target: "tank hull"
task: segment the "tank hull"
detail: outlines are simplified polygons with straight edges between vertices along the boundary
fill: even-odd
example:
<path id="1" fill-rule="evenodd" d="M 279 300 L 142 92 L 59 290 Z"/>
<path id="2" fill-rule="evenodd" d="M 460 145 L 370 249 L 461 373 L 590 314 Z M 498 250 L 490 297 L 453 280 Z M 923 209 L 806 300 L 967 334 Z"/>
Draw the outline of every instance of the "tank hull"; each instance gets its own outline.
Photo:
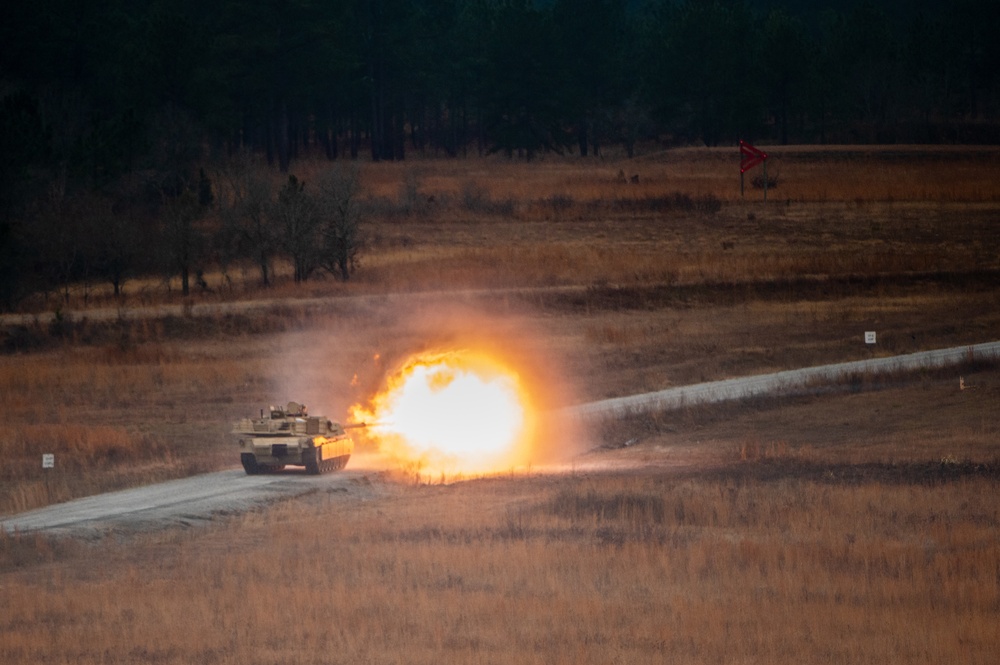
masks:
<path id="1" fill-rule="evenodd" d="M 308 473 L 318 474 L 344 468 L 353 452 L 354 446 L 353 441 L 340 425 L 316 416 L 306 416 L 304 407 L 290 402 L 288 410 L 272 407 L 269 416 L 258 419 L 244 419 L 234 425 L 233 433 L 239 436 L 240 460 L 245 471 L 249 475 L 279 471 L 287 466 L 303 466 Z"/>
<path id="2" fill-rule="evenodd" d="M 286 466 L 300 466 L 312 473 L 323 473 L 343 468 L 353 452 L 353 441 L 347 435 L 338 437 L 293 438 L 289 437 L 262 437 L 241 439 L 241 462 L 248 473 L 258 473 L 281 470 Z M 248 464 L 248 458 L 253 458 L 253 464 Z"/>

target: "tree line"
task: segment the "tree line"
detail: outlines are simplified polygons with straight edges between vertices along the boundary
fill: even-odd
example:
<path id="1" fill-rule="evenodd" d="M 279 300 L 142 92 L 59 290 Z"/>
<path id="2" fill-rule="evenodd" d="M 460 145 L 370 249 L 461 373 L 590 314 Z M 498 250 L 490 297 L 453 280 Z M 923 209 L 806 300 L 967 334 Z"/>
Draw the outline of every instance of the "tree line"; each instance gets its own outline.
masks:
<path id="1" fill-rule="evenodd" d="M 193 0 L 103 1 L 39 0 L 7 7 L 0 31 L 0 278 L 7 303 L 25 286 L 11 287 L 17 273 L 32 272 L 31 257 L 52 273 L 54 250 L 65 278 L 84 262 L 90 271 L 112 274 L 152 219 L 160 230 L 198 228 L 201 212 L 218 204 L 199 169 L 209 162 L 249 153 L 286 174 L 299 158 L 398 160 L 411 153 L 455 157 L 493 152 L 526 159 L 550 151 L 593 157 L 614 146 L 630 156 L 639 144 L 732 144 L 739 138 L 770 142 L 995 142 L 999 139 L 1000 3 L 984 0 L 833 3 L 715 0 L 247 0 L 206 3 Z M 99 228 L 89 250 L 78 239 L 87 223 Z"/>
<path id="2" fill-rule="evenodd" d="M 13 219 L 5 220 L 0 246 L 4 267 L 0 279 L 0 305 L 10 307 L 32 292 L 57 292 L 68 301 L 72 287 L 83 287 L 85 296 L 97 284 L 108 284 L 116 297 L 122 294 L 126 281 L 141 276 L 179 277 L 181 295 L 209 288 L 202 272 L 208 265 L 219 269 L 230 284 L 230 270 L 238 264 L 254 266 L 264 287 L 272 285 L 274 262 L 280 258 L 291 263 L 294 281 L 302 282 L 322 271 L 347 281 L 360 248 L 361 204 L 357 166 L 344 162 L 318 172 L 308 184 L 291 174 L 281 181 L 249 151 L 243 151 L 218 164 L 214 181 L 201 168 L 194 182 L 162 182 L 145 172 L 122 180 L 108 191 L 86 190 L 68 193 L 65 180 L 57 181 Z"/>

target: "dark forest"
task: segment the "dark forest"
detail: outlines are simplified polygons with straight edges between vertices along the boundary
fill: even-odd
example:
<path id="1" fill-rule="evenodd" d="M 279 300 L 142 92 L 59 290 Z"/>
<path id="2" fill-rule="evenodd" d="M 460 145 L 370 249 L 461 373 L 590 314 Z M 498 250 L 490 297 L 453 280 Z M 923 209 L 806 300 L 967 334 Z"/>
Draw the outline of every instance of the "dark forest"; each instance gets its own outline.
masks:
<path id="1" fill-rule="evenodd" d="M 643 146 L 728 145 L 741 138 L 766 143 L 997 143 L 1000 139 L 1000 2 L 963 0 L 956 3 L 763 1 L 485 0 L 287 0 L 103 2 L 40 0 L 8 6 L 0 30 L 0 295 L 5 306 L 42 283 L 67 280 L 74 274 L 66 248 L 41 247 L 33 239 L 42 234 L 57 243 L 47 217 L 119 228 L 102 236 L 117 239 L 89 269 L 112 275 L 140 233 L 123 210 L 123 177 L 140 173 L 156 194 L 140 216 L 176 219 L 183 229 L 213 199 L 204 169 L 240 153 L 255 155 L 284 174 L 297 159 L 401 160 L 410 155 L 451 158 L 497 153 L 522 160 L 553 152 L 593 158 L 609 151 L 629 157 Z M 37 277 L 53 270 L 53 255 L 68 262 L 60 277 Z"/>

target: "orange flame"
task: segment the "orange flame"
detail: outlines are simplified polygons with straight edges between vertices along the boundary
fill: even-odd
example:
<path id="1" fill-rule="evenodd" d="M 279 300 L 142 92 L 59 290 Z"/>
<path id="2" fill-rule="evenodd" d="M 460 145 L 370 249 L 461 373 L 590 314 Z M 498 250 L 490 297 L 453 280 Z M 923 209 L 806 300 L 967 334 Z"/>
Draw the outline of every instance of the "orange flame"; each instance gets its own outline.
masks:
<path id="1" fill-rule="evenodd" d="M 375 443 L 380 453 L 401 464 L 431 473 L 485 473 L 509 469 L 520 464 L 533 431 L 535 417 L 526 392 L 521 384 L 518 374 L 486 354 L 465 350 L 419 354 L 410 358 L 399 370 L 388 378 L 384 389 L 372 398 L 368 406 L 355 405 L 350 412 L 354 420 L 374 423 L 363 435 Z"/>

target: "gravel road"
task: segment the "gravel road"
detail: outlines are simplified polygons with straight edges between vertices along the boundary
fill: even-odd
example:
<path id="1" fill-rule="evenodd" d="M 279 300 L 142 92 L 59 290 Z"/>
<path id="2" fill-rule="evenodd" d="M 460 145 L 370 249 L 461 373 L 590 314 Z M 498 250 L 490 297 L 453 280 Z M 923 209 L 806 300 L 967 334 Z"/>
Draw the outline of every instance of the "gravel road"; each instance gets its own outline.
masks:
<path id="1" fill-rule="evenodd" d="M 588 417 L 593 416 L 620 415 L 677 408 L 687 405 L 711 403 L 790 391 L 795 391 L 839 380 L 855 374 L 875 374 L 947 366 L 975 359 L 983 360 L 1000 358 L 1000 342 L 987 343 L 820 366 L 697 384 L 635 395 L 609 399 L 578 405 L 564 410 L 565 415 Z"/>
<path id="2" fill-rule="evenodd" d="M 134 532 L 174 525 L 193 525 L 211 520 L 214 515 L 246 512 L 279 499 L 295 497 L 315 492 L 342 493 L 345 497 L 366 498 L 375 493 L 376 473 L 364 470 L 348 470 L 326 475 L 313 476 L 298 470 L 266 475 L 248 476 L 241 469 L 199 475 L 152 485 L 96 495 L 48 506 L 6 518 L 0 523 L 0 527 L 10 533 L 16 532 L 43 531 L 56 535 L 88 536 L 117 531 Z"/>

